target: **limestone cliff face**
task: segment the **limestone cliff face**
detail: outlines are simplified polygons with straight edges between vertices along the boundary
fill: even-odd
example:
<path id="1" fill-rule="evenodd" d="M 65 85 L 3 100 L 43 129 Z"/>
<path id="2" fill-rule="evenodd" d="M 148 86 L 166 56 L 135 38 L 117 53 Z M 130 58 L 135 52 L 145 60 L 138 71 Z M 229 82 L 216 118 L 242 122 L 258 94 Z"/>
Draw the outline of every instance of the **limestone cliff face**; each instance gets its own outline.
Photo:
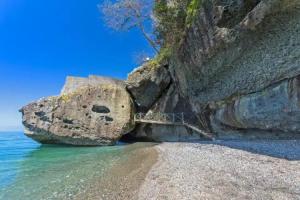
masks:
<path id="1" fill-rule="evenodd" d="M 23 116 L 23 123 L 26 129 L 26 135 L 42 143 L 53 143 L 79 145 L 113 145 L 123 135 L 129 132 L 134 128 L 133 115 L 135 109 L 131 98 L 127 92 L 124 85 L 121 81 L 105 78 L 92 76 L 87 78 L 68 77 L 64 88 L 61 95 L 56 97 L 50 97 L 39 100 L 26 106 L 21 109 Z"/>
<path id="2" fill-rule="evenodd" d="M 169 68 L 179 92 L 190 104 L 194 112 L 205 119 L 209 110 L 213 122 L 217 121 L 228 126 L 233 130 L 239 129 L 243 131 L 255 129 L 259 130 L 263 129 L 300 132 L 296 128 L 300 122 L 299 114 L 299 99 L 288 98 L 287 95 L 297 95 L 293 93 L 281 91 L 281 93 L 271 92 L 271 94 L 282 98 L 270 98 L 270 91 L 274 89 L 269 89 L 280 82 L 298 76 L 300 71 L 300 0 L 268 0 L 254 1 L 240 0 L 230 1 L 204 0 L 192 26 L 187 31 L 180 48 L 171 61 Z M 218 134 L 221 127 L 210 126 L 211 130 Z M 292 112 L 278 114 L 285 106 Z M 265 104 L 271 103 L 269 106 L 258 106 L 258 102 Z M 297 91 L 300 86 L 296 84 L 292 88 Z M 226 102 L 227 107 L 218 107 Z M 234 104 L 234 108 L 228 108 Z M 288 126 L 287 120 L 291 120 Z M 285 84 L 291 83 L 288 80 Z M 205 122 L 210 124 L 209 120 Z"/>
<path id="3" fill-rule="evenodd" d="M 249 130 L 253 132 L 253 129 L 264 131 L 264 133 L 261 133 L 261 137 L 265 137 L 269 131 L 269 134 L 275 132 L 277 136 L 285 138 L 300 138 L 300 127 L 300 76 L 285 80 L 277 84 L 271 86 L 261 91 L 239 97 L 232 101 L 221 106 L 216 111 L 211 117 L 212 122 L 212 126 L 220 136 L 222 138 L 231 137 L 227 133 L 234 128 L 242 130 Z"/>
<path id="4" fill-rule="evenodd" d="M 274 0 L 270 1 L 261 1 L 255 6 L 245 8 L 242 10 L 249 10 L 245 14 L 244 18 L 234 24 L 225 24 L 230 19 L 223 20 L 229 11 L 225 12 L 226 4 L 218 3 L 218 1 L 205 1 L 201 10 L 192 27 L 188 31 L 180 49 L 174 57 L 170 66 L 173 76 L 176 80 L 182 94 L 190 99 L 197 110 L 196 105 L 215 101 L 219 101 L 235 95 L 245 94 L 261 90 L 270 85 L 284 79 L 294 77 L 300 73 L 300 62 L 299 58 L 300 52 L 300 39 L 299 35 L 300 27 L 300 15 L 299 6 L 300 2 L 296 0 L 293 1 Z M 235 12 L 231 13 L 232 17 L 239 14 L 239 9 Z"/>

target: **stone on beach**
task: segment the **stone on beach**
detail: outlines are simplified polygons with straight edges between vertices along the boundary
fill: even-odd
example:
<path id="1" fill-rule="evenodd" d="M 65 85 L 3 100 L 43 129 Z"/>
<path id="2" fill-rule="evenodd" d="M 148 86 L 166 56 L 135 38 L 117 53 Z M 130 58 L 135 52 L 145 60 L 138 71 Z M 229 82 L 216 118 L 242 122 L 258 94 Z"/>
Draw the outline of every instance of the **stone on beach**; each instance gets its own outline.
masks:
<path id="1" fill-rule="evenodd" d="M 133 103 L 122 82 L 100 77 L 92 76 L 86 79 L 80 78 L 68 78 L 66 85 L 63 90 L 61 95 L 56 97 L 50 97 L 39 100 L 26 106 L 21 109 L 23 116 L 23 123 L 25 127 L 26 135 L 42 143 L 53 143 L 79 145 L 113 145 L 123 135 L 131 131 L 134 127 L 133 117 L 134 107 Z"/>

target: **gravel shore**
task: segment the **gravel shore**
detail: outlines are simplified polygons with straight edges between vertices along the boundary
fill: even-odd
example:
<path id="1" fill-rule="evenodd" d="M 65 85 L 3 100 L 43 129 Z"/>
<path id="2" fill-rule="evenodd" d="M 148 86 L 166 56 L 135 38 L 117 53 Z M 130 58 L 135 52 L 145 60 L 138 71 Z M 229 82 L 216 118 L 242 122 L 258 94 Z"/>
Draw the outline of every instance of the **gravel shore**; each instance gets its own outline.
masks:
<path id="1" fill-rule="evenodd" d="M 85 190 L 81 191 L 72 199 L 77 200 L 134 200 L 138 198 L 138 191 L 140 186 L 144 181 L 147 174 L 151 168 L 157 161 L 158 154 L 156 149 L 152 146 L 156 145 L 153 143 L 137 143 L 129 145 L 124 150 L 123 154 L 126 154 L 126 159 L 119 160 L 110 170 L 106 172 L 100 180 L 97 178 L 93 181 L 91 181 L 89 185 L 85 185 Z"/>
<path id="2" fill-rule="evenodd" d="M 294 141 L 224 141 L 193 143 L 163 143 L 155 147 L 159 153 L 158 162 L 153 166 L 139 190 L 138 198 L 142 200 L 154 200 L 165 199 L 176 200 L 192 200 L 207 199 L 211 200 L 220 199 L 224 200 L 229 199 L 285 199 L 287 200 L 300 199 L 300 141 Z"/>

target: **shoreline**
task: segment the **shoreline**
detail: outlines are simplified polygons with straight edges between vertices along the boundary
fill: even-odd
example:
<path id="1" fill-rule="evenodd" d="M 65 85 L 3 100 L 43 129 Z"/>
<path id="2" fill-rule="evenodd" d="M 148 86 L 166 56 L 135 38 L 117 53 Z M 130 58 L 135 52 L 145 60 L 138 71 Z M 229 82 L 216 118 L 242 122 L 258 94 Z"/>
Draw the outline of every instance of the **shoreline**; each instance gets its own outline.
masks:
<path id="1" fill-rule="evenodd" d="M 134 143 L 125 148 L 123 153 L 129 155 L 124 159 L 120 160 L 110 169 L 105 173 L 103 178 L 92 181 L 89 185 L 85 186 L 88 188 L 84 192 L 76 195 L 74 199 L 78 199 L 79 200 L 83 199 L 90 200 L 98 199 L 105 200 L 112 200 L 110 199 L 119 200 L 133 200 L 138 199 L 138 192 L 140 187 L 143 183 L 147 175 L 151 169 L 153 165 L 157 162 L 158 157 L 158 153 L 155 147 L 156 143 Z"/>
<path id="2" fill-rule="evenodd" d="M 168 199 L 173 200 L 210 199 L 214 200 L 221 199 L 300 199 L 300 140 L 272 140 L 270 141 L 224 141 L 210 142 L 188 143 L 163 143 L 154 147 L 159 152 L 158 160 L 152 167 L 139 190 L 138 197 L 139 200 L 151 200 Z"/>
<path id="3" fill-rule="evenodd" d="M 94 180 L 85 192 L 77 195 L 74 199 L 99 199 L 104 200 L 108 199 L 121 200 L 190 200 L 207 199 L 211 200 L 236 199 L 300 199 L 300 140 L 275 140 L 267 141 L 259 140 L 257 141 L 220 141 L 212 142 L 206 141 L 194 143 L 181 143 L 177 142 L 171 143 L 139 143 L 133 144 L 126 148 L 124 153 L 128 154 L 127 158 L 119 161 L 114 167 L 109 170 L 101 180 Z"/>

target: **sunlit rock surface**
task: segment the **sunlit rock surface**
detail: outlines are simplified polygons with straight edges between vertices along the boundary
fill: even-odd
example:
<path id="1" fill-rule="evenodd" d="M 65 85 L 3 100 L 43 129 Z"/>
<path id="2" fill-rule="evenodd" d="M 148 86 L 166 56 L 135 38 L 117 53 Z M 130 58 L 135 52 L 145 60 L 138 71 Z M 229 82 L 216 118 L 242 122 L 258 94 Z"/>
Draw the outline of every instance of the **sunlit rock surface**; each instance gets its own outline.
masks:
<path id="1" fill-rule="evenodd" d="M 167 87 L 170 85 L 171 79 L 170 75 L 166 66 L 153 66 L 148 63 L 146 63 L 129 74 L 126 82 L 128 91 L 130 92 L 138 106 L 139 110 L 144 112 L 148 110 L 156 101 L 162 94 L 166 92 Z"/>
<path id="2" fill-rule="evenodd" d="M 281 135 L 287 134 L 287 130 L 299 133 L 299 109 L 295 106 L 300 104 L 293 99 L 285 97 L 291 92 L 280 91 L 281 93 L 272 92 L 273 94 L 278 96 L 278 100 L 262 95 L 272 91 L 266 88 L 278 86 L 284 80 L 296 77 L 300 74 L 300 1 L 296 0 L 268 0 L 246 1 L 242 0 L 230 1 L 220 1 L 204 0 L 197 14 L 193 23 L 182 40 L 181 45 L 169 64 L 169 69 L 180 94 L 189 102 L 193 110 L 206 123 L 210 123 L 207 117 L 211 115 L 221 122 L 237 129 L 241 128 L 240 133 L 249 130 L 250 135 L 263 129 L 266 133 L 273 133 L 274 139 L 276 135 L 272 130 L 281 131 Z M 237 99 L 241 96 L 243 97 L 235 105 L 236 111 L 229 115 L 222 114 L 218 106 L 233 99 Z M 264 104 L 270 104 L 267 106 L 258 106 L 258 102 L 262 97 Z M 210 126 L 211 130 L 217 134 L 221 131 Z M 291 112 L 284 112 L 284 106 L 288 106 L 288 110 L 292 108 Z M 232 122 L 230 116 L 234 116 L 234 120 Z M 218 115 L 212 114 L 217 110 Z M 257 107 L 250 109 L 251 105 Z M 229 106 L 225 110 L 230 111 Z M 292 88 L 299 88 L 298 85 Z M 280 110 L 283 110 L 279 117 Z M 275 107 L 271 109 L 273 103 Z"/>
<path id="3" fill-rule="evenodd" d="M 123 135 L 131 131 L 134 127 L 133 116 L 134 108 L 133 103 L 122 82 L 104 78 L 93 76 L 87 79 L 77 78 L 68 78 L 67 82 L 60 96 L 41 99 L 22 108 L 21 111 L 23 115 L 23 123 L 26 128 L 26 135 L 42 143 L 53 143 L 79 145 L 113 145 Z"/>
<path id="4" fill-rule="evenodd" d="M 300 76 L 280 82 L 278 85 L 264 89 L 263 91 L 243 96 L 226 104 L 217 110 L 214 116 L 212 116 L 213 126 L 219 134 L 225 133 L 235 129 L 252 129 L 270 131 L 276 132 L 281 131 L 287 134 L 300 132 Z"/>

